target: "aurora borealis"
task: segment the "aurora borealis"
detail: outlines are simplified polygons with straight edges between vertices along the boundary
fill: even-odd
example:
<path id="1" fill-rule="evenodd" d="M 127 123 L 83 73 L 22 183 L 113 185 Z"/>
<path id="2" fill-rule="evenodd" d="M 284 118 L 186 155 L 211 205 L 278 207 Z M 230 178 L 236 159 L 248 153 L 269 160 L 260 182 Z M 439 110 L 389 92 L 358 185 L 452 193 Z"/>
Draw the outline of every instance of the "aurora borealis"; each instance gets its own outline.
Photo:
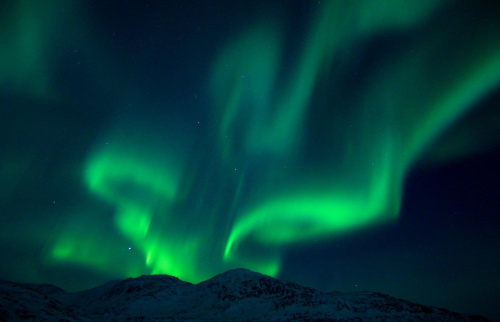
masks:
<path id="1" fill-rule="evenodd" d="M 195 2 L 177 5 L 155 2 L 109 4 L 98 2 L 60 1 L 43 4 L 29 0 L 4 2 L 0 22 L 1 137 L 0 200 L 1 260 L 0 278 L 22 281 L 52 283 L 70 290 L 93 286 L 111 279 L 150 274 L 169 274 L 194 283 L 239 266 L 325 290 L 351 291 L 365 289 L 471 313 L 494 314 L 492 301 L 500 295 L 499 227 L 500 171 L 496 165 L 500 158 L 500 9 L 491 2 L 391 0 L 292 2 Z"/>

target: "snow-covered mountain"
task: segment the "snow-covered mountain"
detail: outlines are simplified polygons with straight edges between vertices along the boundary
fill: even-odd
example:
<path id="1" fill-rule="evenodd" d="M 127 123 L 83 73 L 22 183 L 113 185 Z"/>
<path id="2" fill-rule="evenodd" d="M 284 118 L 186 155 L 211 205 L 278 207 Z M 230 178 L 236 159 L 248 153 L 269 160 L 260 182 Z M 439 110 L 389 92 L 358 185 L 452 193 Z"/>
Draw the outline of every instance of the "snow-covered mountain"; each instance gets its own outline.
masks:
<path id="1" fill-rule="evenodd" d="M 451 312 L 445 309 L 421 305 L 379 293 L 369 292 L 344 293 L 336 292 L 325 293 L 314 289 L 283 281 L 244 269 L 235 269 L 219 275 L 196 285 L 188 283 L 167 275 L 144 276 L 111 282 L 82 292 L 68 293 L 52 285 L 41 285 L 0 281 L 0 321 L 30 319 L 47 320 L 89 321 L 130 320 L 150 321 L 173 320 L 225 320 L 229 321 L 244 320 L 263 320 L 267 321 L 288 320 L 323 320 L 346 321 L 374 320 L 387 321 L 489 321 L 482 317 Z"/>

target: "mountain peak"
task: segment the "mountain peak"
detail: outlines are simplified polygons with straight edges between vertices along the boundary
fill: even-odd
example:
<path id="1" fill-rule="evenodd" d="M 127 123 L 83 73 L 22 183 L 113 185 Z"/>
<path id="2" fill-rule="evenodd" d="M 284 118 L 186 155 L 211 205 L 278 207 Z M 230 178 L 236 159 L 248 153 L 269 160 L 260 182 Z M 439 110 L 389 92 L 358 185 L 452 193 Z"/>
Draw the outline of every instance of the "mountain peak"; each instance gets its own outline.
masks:
<path id="1" fill-rule="evenodd" d="M 271 278 L 269 276 L 243 268 L 236 268 L 227 271 L 223 273 L 217 275 L 206 281 L 215 280 L 246 280 L 265 277 L 263 278 Z"/>

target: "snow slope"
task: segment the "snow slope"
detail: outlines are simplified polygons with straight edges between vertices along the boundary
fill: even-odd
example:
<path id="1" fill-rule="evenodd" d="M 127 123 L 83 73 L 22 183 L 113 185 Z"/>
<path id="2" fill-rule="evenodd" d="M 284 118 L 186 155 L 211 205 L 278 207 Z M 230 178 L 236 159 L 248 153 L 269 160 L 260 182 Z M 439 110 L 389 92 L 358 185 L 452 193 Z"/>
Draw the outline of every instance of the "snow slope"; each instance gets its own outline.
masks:
<path id="1" fill-rule="evenodd" d="M 327 293 L 276 279 L 244 269 L 235 269 L 219 275 L 196 285 L 184 282 L 174 277 L 166 275 L 145 276 L 110 282 L 101 286 L 77 293 L 67 293 L 53 285 L 37 285 L 0 281 L 0 321 L 21 320 L 25 319 L 83 321 L 136 320 L 146 321 L 175 320 L 262 320 L 271 321 L 286 320 L 385 321 L 489 321 L 482 317 L 451 312 L 445 309 L 421 305 L 379 293 L 369 292 L 343 293 L 335 292 Z"/>

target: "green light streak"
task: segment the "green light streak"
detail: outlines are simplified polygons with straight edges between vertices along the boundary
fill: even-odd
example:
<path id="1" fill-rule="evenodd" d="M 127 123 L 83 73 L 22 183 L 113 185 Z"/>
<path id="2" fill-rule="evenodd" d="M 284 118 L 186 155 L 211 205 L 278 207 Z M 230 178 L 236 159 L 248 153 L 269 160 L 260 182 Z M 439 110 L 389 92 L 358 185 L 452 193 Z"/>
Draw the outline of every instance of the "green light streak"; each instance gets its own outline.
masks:
<path id="1" fill-rule="evenodd" d="M 489 56 L 479 55 L 468 61 L 469 65 L 461 66 L 465 71 L 462 76 L 457 78 L 453 85 L 452 90 L 437 99 L 433 109 L 434 113 L 427 121 L 416 128 L 411 139 L 410 146 L 415 147 L 410 153 L 416 155 L 420 152 L 437 136 L 475 103 L 490 91 L 497 87 L 500 82 L 500 44 L 492 51 L 485 51 Z"/>
<path id="2" fill-rule="evenodd" d="M 191 282 L 197 282 L 229 268 L 241 266 L 274 276 L 280 273 L 284 248 L 318 239 L 324 240 L 396 220 L 400 209 L 405 176 L 443 132 L 500 83 L 500 42 L 496 41 L 497 31 L 478 26 L 470 32 L 477 36 L 471 44 L 462 42 L 453 24 L 441 33 L 432 33 L 432 18 L 443 19 L 438 9 L 446 8 L 446 1 L 383 1 L 366 0 L 362 1 L 330 1 L 320 7 L 298 55 L 287 70 L 282 61 L 285 54 L 285 28 L 274 22 L 260 21 L 223 49 L 216 58 L 210 80 L 215 103 L 212 113 L 212 127 L 217 129 L 214 142 L 204 133 L 209 152 L 186 151 L 191 142 L 163 124 L 157 133 L 146 127 L 123 126 L 107 137 L 112 144 L 95 148 L 85 164 L 84 182 L 93 197 L 114 210 L 113 227 L 123 239 L 131 244 L 141 262 L 120 267 L 106 255 L 121 247 L 105 238 L 98 239 L 86 229 L 74 228 L 56 238 L 51 254 L 52 260 L 77 263 L 101 270 L 126 274 L 170 274 Z M 352 81 L 352 70 L 357 70 L 356 61 L 372 58 L 365 50 L 387 32 L 413 35 L 386 55 L 375 56 L 368 70 L 361 70 L 352 93 L 345 93 L 344 82 Z M 139 138 L 128 138 L 124 132 L 141 133 Z"/>
<path id="3" fill-rule="evenodd" d="M 174 205 L 178 197 L 179 182 L 182 172 L 178 162 L 173 161 L 169 155 L 167 146 L 161 149 L 155 144 L 151 144 L 143 134 L 147 131 L 136 126 L 133 131 L 143 133 L 132 138 L 123 136 L 123 127 L 119 127 L 111 137 L 113 144 L 103 143 L 104 148 L 97 149 L 90 157 L 86 166 L 85 181 L 91 193 L 115 208 L 114 223 L 116 228 L 129 243 L 121 245 L 121 249 L 129 249 L 141 253 L 143 260 L 141 269 L 129 270 L 125 266 L 125 276 L 135 276 L 140 272 L 148 274 L 168 274 L 192 281 L 198 281 L 207 275 L 198 273 L 198 261 L 201 236 L 194 234 L 181 235 L 182 223 L 178 222 L 180 218 L 173 213 Z M 72 235 L 66 234 L 57 240 L 52 252 L 52 259 L 59 261 L 83 263 L 90 267 L 108 267 L 110 271 L 117 271 L 101 244 L 90 234 L 85 234 L 77 239 Z"/>
<path id="4" fill-rule="evenodd" d="M 230 141 L 237 138 L 233 132 L 244 130 L 247 134 L 244 139 L 243 145 L 251 145 L 260 137 L 262 128 L 256 125 L 265 123 L 269 115 L 270 104 L 272 103 L 272 94 L 277 76 L 281 51 L 280 31 L 275 27 L 262 22 L 244 34 L 221 53 L 217 59 L 213 70 L 212 81 L 212 89 L 216 103 L 222 111 L 220 126 L 220 134 L 222 141 L 226 142 L 224 147 L 225 155 L 235 151 L 230 151 L 230 147 L 238 143 Z"/>
<path id="5" fill-rule="evenodd" d="M 122 232 L 137 241 L 146 236 L 155 210 L 161 203 L 174 199 L 177 183 L 161 166 L 155 167 L 140 158 L 132 158 L 126 153 L 106 152 L 92 159 L 87 169 L 86 180 L 90 190 L 118 207 L 116 218 L 117 225 Z"/>
<path id="6" fill-rule="evenodd" d="M 116 206 L 115 220 L 117 229 L 134 242 L 134 246 L 141 250 L 145 257 L 145 264 L 151 269 L 150 274 L 168 274 L 182 277 L 189 280 L 196 278 L 192 273 L 184 268 L 194 263 L 194 259 L 188 261 L 196 252 L 196 243 L 192 241 L 180 243 L 174 243 L 166 236 L 162 236 L 150 229 L 154 215 L 165 216 L 171 215 L 169 206 L 175 198 L 178 185 L 178 178 L 168 172 L 164 164 L 156 166 L 152 164 L 150 159 L 146 160 L 137 153 L 135 158 L 130 152 L 107 151 L 98 153 L 90 160 L 86 175 L 88 185 L 91 191 L 103 198 L 110 203 Z M 176 264 L 181 257 L 184 262 L 184 266 Z"/>
<path id="7" fill-rule="evenodd" d="M 246 244 L 259 244 L 263 247 L 278 248 L 319 238 L 329 238 L 368 226 L 395 219 L 400 209 L 403 180 L 411 165 L 436 138 L 479 99 L 500 83 L 500 45 L 491 45 L 494 34 L 477 39 L 476 47 L 468 46 L 456 52 L 454 57 L 436 65 L 435 58 L 428 53 L 446 51 L 446 40 L 426 36 L 419 40 L 419 48 L 390 61 L 380 64 L 379 70 L 371 74 L 362 102 L 347 102 L 360 114 L 350 123 L 356 125 L 358 134 L 341 124 L 332 123 L 350 139 L 344 154 L 333 156 L 330 161 L 333 171 L 321 180 L 313 179 L 313 189 L 298 188 L 277 193 L 240 214 L 234 225 L 225 248 L 224 259 L 237 262 L 248 255 L 242 251 Z M 418 7 L 420 11 L 404 15 L 400 14 L 409 11 L 408 3 L 394 2 L 381 8 L 381 3 L 370 1 L 362 5 L 345 2 L 330 2 L 317 20 L 288 90 L 278 102 L 277 116 L 268 128 L 262 126 L 257 138 L 252 136 L 253 145 L 247 146 L 247 152 L 257 148 L 283 153 L 299 146 L 302 124 L 311 101 L 314 88 L 324 70 L 330 71 L 341 47 L 355 47 L 374 33 L 390 29 L 400 30 L 416 26 L 427 19 L 434 10 L 442 5 L 442 1 L 428 1 L 419 6 L 413 3 L 411 7 Z M 441 77 L 441 82 L 430 88 L 428 80 L 436 68 L 441 73 L 450 73 L 449 77 Z M 297 187 L 309 186 L 311 179 L 303 180 Z M 268 261 L 278 261 L 281 255 L 279 251 Z M 359 115 L 374 115 L 365 119 Z M 318 186 L 324 186 L 323 190 L 317 191 Z M 330 108 L 336 109 L 334 100 Z"/>

